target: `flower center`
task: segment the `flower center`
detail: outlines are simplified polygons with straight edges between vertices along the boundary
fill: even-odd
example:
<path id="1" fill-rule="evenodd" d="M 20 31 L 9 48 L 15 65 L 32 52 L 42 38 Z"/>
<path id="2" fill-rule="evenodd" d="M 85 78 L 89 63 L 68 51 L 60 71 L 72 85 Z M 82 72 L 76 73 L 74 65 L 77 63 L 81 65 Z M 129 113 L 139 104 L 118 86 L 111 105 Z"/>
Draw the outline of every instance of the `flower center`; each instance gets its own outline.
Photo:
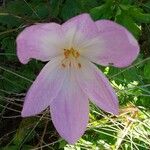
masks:
<path id="1" fill-rule="evenodd" d="M 62 67 L 64 67 L 64 68 L 68 66 L 70 67 L 74 67 L 81 68 L 81 64 L 79 63 L 77 59 L 81 56 L 80 55 L 78 51 L 72 48 L 68 49 L 64 49 L 64 59 L 62 61 Z"/>
<path id="2" fill-rule="evenodd" d="M 73 49 L 73 48 L 69 49 L 64 49 L 64 54 L 65 58 L 73 57 L 74 58 L 78 58 L 80 55 L 78 51 Z"/>

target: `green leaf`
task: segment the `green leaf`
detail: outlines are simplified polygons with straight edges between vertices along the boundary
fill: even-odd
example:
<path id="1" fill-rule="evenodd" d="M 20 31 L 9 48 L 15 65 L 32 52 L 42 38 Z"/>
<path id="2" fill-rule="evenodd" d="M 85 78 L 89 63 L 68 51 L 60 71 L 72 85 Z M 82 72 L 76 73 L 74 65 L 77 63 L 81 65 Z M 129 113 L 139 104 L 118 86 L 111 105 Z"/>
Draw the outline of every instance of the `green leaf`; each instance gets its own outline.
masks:
<path id="1" fill-rule="evenodd" d="M 29 17 L 32 13 L 32 12 L 31 8 L 24 2 L 26 1 L 15 0 L 13 1 L 9 1 L 11 2 L 7 3 L 6 8 L 7 12 L 9 12 L 11 14 L 19 15 L 24 16 L 28 15 Z"/>
<path id="2" fill-rule="evenodd" d="M 143 9 L 148 13 L 150 13 L 150 1 L 148 1 L 144 4 L 143 5 Z"/>
<path id="3" fill-rule="evenodd" d="M 150 60 L 145 64 L 144 69 L 144 78 L 150 80 Z"/>
<path id="4" fill-rule="evenodd" d="M 105 5 L 101 5 L 101 6 L 96 7 L 90 10 L 90 13 L 93 19 L 96 20 L 104 18 L 106 18 L 104 15 L 105 10 L 106 11 Z"/>
<path id="5" fill-rule="evenodd" d="M 3 50 L 4 48 L 6 58 L 10 61 L 15 60 L 16 60 L 16 52 L 15 41 L 14 37 L 9 37 L 11 36 L 4 38 L 1 42 Z"/>
<path id="6" fill-rule="evenodd" d="M 23 119 L 14 137 L 13 142 L 14 144 L 19 146 L 23 141 L 25 137 L 29 134 L 36 123 L 37 123 L 38 119 L 38 118 L 33 117 L 31 118 L 27 118 Z M 30 141 L 34 136 L 34 132 L 32 132 L 26 140 L 26 141 Z"/>
<path id="7" fill-rule="evenodd" d="M 121 3 L 124 4 L 129 5 L 127 4 L 132 4 L 133 2 L 133 0 L 121 0 Z"/>
<path id="8" fill-rule="evenodd" d="M 2 150 L 20 150 L 18 146 L 16 145 L 12 146 L 7 146 L 4 148 L 0 148 Z M 27 145 L 22 145 L 24 146 L 20 149 L 23 150 L 30 150 L 34 147 L 33 146 Z"/>
<path id="9" fill-rule="evenodd" d="M 23 145 L 22 150 L 30 150 L 34 148 L 33 146 L 29 145 Z"/>
<path id="10" fill-rule="evenodd" d="M 117 22 L 125 27 L 137 38 L 139 38 L 140 34 L 141 36 L 141 31 L 137 24 L 135 22 L 130 15 L 129 17 L 127 11 L 123 11 L 123 9 L 116 17 L 116 22 Z"/>
<path id="11" fill-rule="evenodd" d="M 59 142 L 59 149 L 61 149 L 65 147 L 67 143 L 67 142 L 63 140 Z"/>
<path id="12" fill-rule="evenodd" d="M 18 150 L 18 146 L 7 146 L 3 148 L 0 149 L 3 150 Z"/>
<path id="13" fill-rule="evenodd" d="M 138 102 L 137 100 L 136 105 L 143 106 L 146 108 L 149 108 L 150 110 L 150 101 L 149 96 L 147 97 L 140 96 L 139 98 L 138 96 Z"/>
<path id="14" fill-rule="evenodd" d="M 148 14 L 144 13 L 142 9 L 138 7 L 130 5 L 126 5 L 120 4 L 120 8 L 127 13 L 126 14 L 126 15 L 131 17 L 135 22 L 142 23 L 150 23 L 150 14 Z"/>
<path id="15" fill-rule="evenodd" d="M 59 14 L 61 8 L 60 7 L 62 6 L 63 0 L 51 0 L 50 3 L 50 16 L 53 18 L 57 17 Z"/>
<path id="16" fill-rule="evenodd" d="M 8 26 L 6 27 L 9 28 L 18 27 L 24 22 L 18 18 L 15 17 L 11 15 L 0 15 L 0 24 Z"/>
<path id="17" fill-rule="evenodd" d="M 6 72 L 4 72 L 3 75 L 3 83 L 2 81 L 4 89 L 7 91 L 16 92 L 20 92 L 26 89 L 24 85 L 21 84 L 21 83 L 23 79 L 22 80 L 16 76 L 10 73 Z"/>
<path id="18" fill-rule="evenodd" d="M 34 12 L 32 16 L 33 18 L 37 18 L 38 15 L 38 19 L 41 18 L 39 19 L 44 19 L 48 17 L 49 13 L 49 12 L 48 8 L 46 4 L 41 3 L 35 7 L 35 9 L 36 15 Z"/>
<path id="19" fill-rule="evenodd" d="M 60 14 L 61 18 L 65 21 L 74 16 L 78 15 L 81 11 L 79 6 L 78 5 L 78 4 L 76 0 L 66 0 L 63 6 Z"/>
<path id="20" fill-rule="evenodd" d="M 134 7 L 130 7 L 128 11 L 129 15 L 131 15 L 131 16 L 136 22 L 143 23 L 150 23 L 150 14 L 143 13 L 141 9 L 139 8 L 137 8 L 133 6 Z"/>
<path id="21" fill-rule="evenodd" d="M 82 11 L 87 12 L 89 12 L 89 10 L 97 6 L 98 4 L 99 3 L 95 0 L 77 0 L 79 5 L 82 9 Z"/>
<path id="22" fill-rule="evenodd" d="M 16 92 L 20 92 L 25 90 L 28 89 L 31 84 L 32 83 L 28 81 L 9 72 L 5 71 L 4 72 L 2 75 L 3 77 L 3 83 L 2 81 L 4 89 L 9 91 Z M 22 68 L 16 69 L 18 71 L 13 71 L 13 70 L 11 71 L 19 75 L 20 76 L 28 78 L 26 79 L 34 80 L 35 78 L 35 72 L 39 66 L 32 62 L 28 63 L 30 64 L 20 67 Z"/>
<path id="23" fill-rule="evenodd" d="M 90 10 L 90 13 L 92 17 L 94 20 L 103 19 L 111 19 L 113 16 L 113 11 L 114 7 L 113 2 L 114 1 L 108 0 L 106 3 L 100 6 L 94 8 Z"/>
<path id="24" fill-rule="evenodd" d="M 126 85 L 131 82 L 139 80 L 139 76 L 138 72 L 139 73 L 137 68 L 135 67 L 128 69 L 124 71 L 124 69 L 112 67 L 110 67 L 108 72 L 108 76 L 112 77 L 109 79 L 114 80 L 115 80 L 115 81 L 118 85 L 121 84 L 126 84 Z"/>

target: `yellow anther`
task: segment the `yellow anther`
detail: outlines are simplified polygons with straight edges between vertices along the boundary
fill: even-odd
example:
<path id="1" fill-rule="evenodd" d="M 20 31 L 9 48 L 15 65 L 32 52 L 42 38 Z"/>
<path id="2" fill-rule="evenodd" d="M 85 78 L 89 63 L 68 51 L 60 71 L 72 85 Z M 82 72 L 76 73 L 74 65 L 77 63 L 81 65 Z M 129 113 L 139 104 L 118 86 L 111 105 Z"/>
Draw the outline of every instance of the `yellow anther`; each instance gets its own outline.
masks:
<path id="1" fill-rule="evenodd" d="M 80 56 L 79 52 L 75 50 L 72 48 L 70 49 L 64 49 L 64 54 L 65 58 L 74 57 L 74 58 L 78 58 Z"/>
<path id="2" fill-rule="evenodd" d="M 61 64 L 63 68 L 70 67 L 70 68 L 73 67 L 81 68 L 81 64 L 77 62 L 79 61 L 77 59 L 80 55 L 78 51 L 73 49 L 74 48 L 69 48 L 71 49 L 64 49 L 64 58 L 61 63 Z M 77 60 L 72 60 L 75 59 Z"/>

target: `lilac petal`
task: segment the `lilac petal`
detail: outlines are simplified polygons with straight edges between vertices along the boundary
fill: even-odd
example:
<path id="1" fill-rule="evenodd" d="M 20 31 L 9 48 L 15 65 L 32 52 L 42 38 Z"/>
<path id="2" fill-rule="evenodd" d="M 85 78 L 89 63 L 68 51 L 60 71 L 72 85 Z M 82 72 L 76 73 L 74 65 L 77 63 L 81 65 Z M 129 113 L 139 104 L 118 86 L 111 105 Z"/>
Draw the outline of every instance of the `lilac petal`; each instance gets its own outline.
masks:
<path id="1" fill-rule="evenodd" d="M 81 45 L 84 40 L 91 39 L 91 38 L 96 36 L 97 34 L 98 36 L 98 31 L 97 27 L 95 23 L 91 18 L 89 15 L 90 14 L 82 14 L 72 18 L 63 24 L 62 25 L 62 30 L 64 31 L 65 35 L 66 43 L 68 44 L 69 41 L 69 45 L 67 46 L 74 47 L 76 49 L 78 49 L 80 45 Z"/>
<path id="2" fill-rule="evenodd" d="M 45 66 L 35 80 L 29 90 L 25 98 L 25 101 L 23 107 L 22 114 L 21 112 L 22 117 L 31 116 L 35 115 L 39 113 L 48 107 L 51 101 L 56 97 L 62 86 L 66 75 L 66 70 L 62 69 L 60 64 L 60 60 L 62 60 L 58 57 L 53 59 L 45 65 Z"/>
<path id="3" fill-rule="evenodd" d="M 51 116 L 55 127 L 60 135 L 70 144 L 74 144 L 83 134 L 86 128 L 88 122 L 89 104 L 88 98 L 80 88 L 77 84 L 73 76 L 71 75 L 69 75 L 67 79 L 66 78 L 65 83 L 59 94 L 52 102 L 50 105 Z"/>
<path id="4" fill-rule="evenodd" d="M 89 62 L 86 60 L 82 59 L 81 62 L 81 68 L 77 70 L 76 77 L 78 81 L 78 83 L 82 89 L 88 96 L 92 102 L 96 103 L 96 105 L 100 107 L 103 110 L 107 112 L 109 112 L 116 115 L 118 114 L 118 100 L 116 96 L 115 92 L 111 86 L 108 80 L 103 74 L 95 65 L 90 62 Z"/>
<path id="5" fill-rule="evenodd" d="M 47 61 L 56 56 L 62 52 L 62 43 L 61 43 L 63 38 L 62 38 L 63 36 L 60 25 L 55 23 L 43 23 L 41 24 L 33 25 L 24 29 L 19 35 L 17 38 L 17 54 L 20 61 L 21 62 L 25 64 L 30 60 L 28 59 L 34 58 L 43 61 Z"/>
<path id="6" fill-rule="evenodd" d="M 131 64 L 137 57 L 139 53 L 139 46 L 136 40 L 125 28 L 118 24 L 111 21 L 103 20 L 99 21 L 94 22 L 97 26 L 99 30 L 99 36 L 89 41 L 85 42 L 87 44 L 83 44 L 82 53 L 85 57 L 87 57 L 92 61 L 98 64 L 105 65 L 103 66 L 112 65 L 118 67 L 125 67 Z"/>

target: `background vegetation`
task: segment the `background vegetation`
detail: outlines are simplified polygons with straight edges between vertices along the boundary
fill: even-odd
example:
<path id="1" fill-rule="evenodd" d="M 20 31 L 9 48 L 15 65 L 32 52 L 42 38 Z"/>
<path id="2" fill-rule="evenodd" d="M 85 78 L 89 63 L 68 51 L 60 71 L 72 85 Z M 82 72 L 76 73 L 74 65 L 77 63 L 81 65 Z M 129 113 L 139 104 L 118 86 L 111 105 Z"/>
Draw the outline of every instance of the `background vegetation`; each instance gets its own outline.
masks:
<path id="1" fill-rule="evenodd" d="M 0 0 L 0 84 L 0 149 L 5 150 L 48 150 L 63 150 L 61 149 L 70 150 L 146 150 L 150 149 L 150 1 L 148 0 L 6 0 L 4 1 Z M 60 137 L 54 128 L 47 110 L 42 114 L 35 117 L 21 119 L 20 112 L 22 108 L 23 99 L 27 90 L 36 76 L 44 65 L 44 63 L 34 60 L 26 65 L 22 65 L 18 60 L 16 54 L 16 45 L 15 40 L 17 35 L 26 27 L 38 22 L 53 22 L 62 23 L 70 18 L 84 12 L 88 12 L 94 20 L 103 19 L 110 19 L 124 26 L 136 37 L 140 44 L 141 50 L 138 58 L 129 68 L 119 69 L 112 67 L 99 67 L 106 75 L 110 80 L 118 95 L 120 104 L 120 115 L 117 117 L 112 116 L 102 111 L 91 103 L 90 109 L 90 119 L 87 130 L 83 137 L 74 145 L 69 145 L 63 140 Z"/>

